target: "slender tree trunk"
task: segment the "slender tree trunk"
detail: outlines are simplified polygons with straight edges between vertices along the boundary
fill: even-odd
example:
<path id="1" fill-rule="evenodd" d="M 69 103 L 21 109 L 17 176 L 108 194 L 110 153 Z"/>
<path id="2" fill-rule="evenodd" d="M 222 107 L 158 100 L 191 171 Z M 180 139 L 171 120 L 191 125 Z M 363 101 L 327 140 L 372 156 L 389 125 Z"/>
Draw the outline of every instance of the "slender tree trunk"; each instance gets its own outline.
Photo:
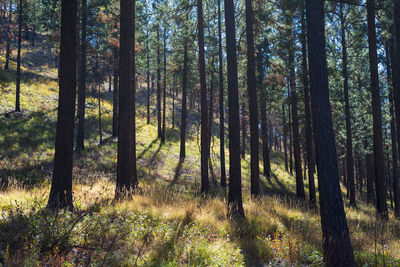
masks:
<path id="1" fill-rule="evenodd" d="M 395 0 L 394 5 L 394 16 L 395 32 L 394 45 L 392 45 L 391 59 L 393 73 L 392 78 L 393 93 L 395 113 L 396 124 L 397 134 L 397 143 L 400 147 L 400 2 Z M 400 190 L 394 193 L 396 194 L 395 198 L 399 198 Z M 395 216 L 400 217 L 400 211 L 399 212 L 396 210 Z M 397 180 L 396 187 L 399 188 L 398 182 Z M 399 206 L 398 210 L 400 210 Z"/>
<path id="2" fill-rule="evenodd" d="M 188 49 L 186 45 L 184 47 L 184 58 L 183 67 L 182 88 L 182 106 L 181 123 L 180 154 L 180 159 L 184 159 L 186 156 L 185 146 L 186 140 L 186 128 L 187 106 L 187 86 L 188 64 Z"/>
<path id="3" fill-rule="evenodd" d="M 244 217 L 244 212 L 242 202 L 241 177 L 240 142 L 239 102 L 238 87 L 237 57 L 236 52 L 236 42 L 234 8 L 233 0 L 224 0 L 225 6 L 225 16 L 226 36 L 227 48 L 228 92 L 228 102 L 229 110 L 228 114 L 229 120 L 229 155 L 230 159 L 229 176 L 228 214 L 231 218 Z"/>
<path id="4" fill-rule="evenodd" d="M 288 97 L 288 116 L 289 122 L 288 120 L 289 140 L 289 166 L 290 174 L 293 175 L 293 142 L 292 125 L 292 121 L 291 100 L 291 96 L 290 89 L 287 90 L 289 90 Z"/>
<path id="5" fill-rule="evenodd" d="M 376 40 L 375 17 L 375 0 L 368 0 L 367 3 L 368 36 L 369 50 L 370 71 L 371 79 L 372 111 L 373 117 L 373 134 L 374 148 L 375 170 L 375 184 L 377 201 L 376 204 L 378 213 L 382 219 L 387 220 L 388 218 L 388 213 L 386 201 L 386 178 L 383 152 L 382 129 L 382 120 L 381 109 L 380 94 L 378 70 L 377 55 Z"/>
<path id="6" fill-rule="evenodd" d="M 161 72 L 160 68 L 161 68 L 160 48 L 159 39 L 160 41 L 160 27 L 158 23 L 157 25 L 157 51 L 157 116 L 158 134 L 158 138 L 162 138 L 161 116 L 161 85 L 160 87 L 161 79 Z"/>
<path id="7" fill-rule="evenodd" d="M 373 204 L 375 200 L 374 187 L 375 172 L 373 156 L 374 155 L 368 154 L 366 157 L 367 178 L 367 203 Z"/>
<path id="8" fill-rule="evenodd" d="M 19 19 L 18 36 L 18 41 L 17 60 L 16 83 L 16 94 L 15 111 L 20 112 L 20 89 L 21 69 L 21 52 L 22 32 L 22 26 L 23 2 L 24 1 L 20 0 L 18 8 L 19 12 L 19 16 L 18 21 Z"/>
<path id="9" fill-rule="evenodd" d="M 162 129 L 161 144 L 165 144 L 166 126 L 166 78 L 167 80 L 166 71 L 166 67 L 167 69 L 166 62 L 166 52 L 167 54 L 166 45 L 167 38 L 166 33 L 166 28 L 164 28 L 164 52 L 164 64 L 163 68 L 164 72 L 163 83 L 163 110 L 162 125 Z"/>
<path id="10" fill-rule="evenodd" d="M 389 109 L 391 118 L 390 122 L 390 126 L 392 149 L 392 168 L 394 204 L 394 212 L 396 217 L 399 218 L 400 216 L 400 193 L 398 171 L 398 152 L 397 143 L 396 136 L 397 138 L 396 123 L 396 119 L 394 111 L 394 102 L 393 95 L 394 85 L 391 89 L 389 85 L 388 91 L 389 89 Z M 388 84 L 391 84 L 391 78 L 393 81 L 393 77 L 391 72 L 393 63 L 391 61 L 391 56 L 393 52 L 392 41 L 388 40 L 385 44 L 386 67 L 387 73 Z"/>
<path id="11" fill-rule="evenodd" d="M 173 85 L 171 89 L 172 93 L 172 129 L 176 128 L 175 127 L 175 100 L 176 84 L 176 77 L 174 73 L 173 78 Z"/>
<path id="12" fill-rule="evenodd" d="M 355 266 L 353 251 L 350 240 L 348 229 L 339 182 L 338 168 L 337 159 L 329 98 L 328 74 L 326 61 L 325 42 L 323 1 L 306 0 L 308 49 L 310 72 L 310 81 L 314 140 L 316 148 L 319 189 L 321 222 L 323 235 L 323 240 L 324 260 L 327 266 Z"/>
<path id="13" fill-rule="evenodd" d="M 305 159 L 307 159 L 309 187 L 309 196 L 310 202 L 313 206 L 316 202 L 316 197 L 314 175 L 315 169 L 313 153 L 314 155 L 314 151 L 312 137 L 311 112 L 310 108 L 309 89 L 308 72 L 307 63 L 306 31 L 305 12 L 305 8 L 303 5 L 302 9 L 301 20 L 302 36 L 301 34 L 302 52 L 302 79 L 304 90 L 305 126 L 306 140 L 306 155 Z"/>
<path id="14" fill-rule="evenodd" d="M 269 180 L 271 176 L 270 159 L 269 155 L 268 134 L 267 123 L 266 108 L 267 94 L 266 89 L 263 82 L 265 73 L 264 69 L 267 67 L 263 65 L 263 56 L 261 53 L 261 45 L 258 49 L 257 60 L 257 64 L 258 80 L 257 80 L 260 98 L 260 108 L 261 130 L 262 147 L 263 159 L 263 164 L 264 174 Z"/>
<path id="15" fill-rule="evenodd" d="M 84 144 L 85 115 L 86 90 L 86 48 L 87 44 L 86 37 L 87 13 L 86 9 L 87 7 L 87 0 L 82 0 L 81 11 L 82 15 L 81 32 L 80 59 L 80 69 L 78 87 L 78 106 L 77 117 L 78 121 L 76 145 L 76 150 L 80 151 L 85 149 Z"/>
<path id="16" fill-rule="evenodd" d="M 283 123 L 283 139 L 284 153 L 285 167 L 285 171 L 288 172 L 288 160 L 287 137 L 287 126 L 285 113 L 286 107 L 285 103 L 283 104 L 282 105 Z"/>
<path id="17" fill-rule="evenodd" d="M 198 12 L 197 22 L 199 54 L 199 72 L 200 82 L 201 104 L 201 192 L 204 193 L 208 192 L 209 185 L 208 168 L 208 157 L 209 153 L 208 140 L 207 133 L 208 133 L 207 102 L 206 76 L 205 71 L 205 62 L 204 39 L 204 30 L 203 9 L 203 5 L 202 0 L 197 0 L 197 14 Z"/>
<path id="18" fill-rule="evenodd" d="M 257 94 L 257 85 L 255 64 L 253 30 L 253 9 L 251 0 L 245 0 L 246 14 L 246 23 L 247 57 L 247 87 L 249 103 L 250 137 L 250 151 L 251 157 L 250 161 L 251 169 L 251 192 L 252 196 L 260 196 L 259 166 L 259 131 L 258 124 L 259 122 L 258 117 Z"/>
<path id="19" fill-rule="evenodd" d="M 72 177 L 74 138 L 74 124 L 76 91 L 76 50 L 77 42 L 75 37 L 76 35 L 77 0 L 62 0 L 61 5 L 61 25 L 60 48 L 60 63 L 59 86 L 59 95 L 57 125 L 55 147 L 54 167 L 52 179 L 52 183 L 47 206 L 52 210 L 67 207 L 71 210 L 73 209 L 72 190 Z"/>
<path id="20" fill-rule="evenodd" d="M 297 105 L 297 93 L 295 79 L 295 73 L 294 50 L 293 52 L 294 47 L 293 40 L 290 40 L 289 55 L 289 78 L 291 94 L 292 123 L 293 137 L 293 145 L 295 165 L 296 179 L 296 193 L 297 197 L 301 198 L 305 198 L 304 184 L 302 176 L 301 154 L 300 147 L 299 124 Z"/>
<path id="21" fill-rule="evenodd" d="M 352 150 L 353 148 L 352 141 L 351 118 L 349 98 L 348 73 L 347 58 L 347 54 L 346 35 L 344 11 L 343 12 L 344 4 L 340 2 L 340 12 L 341 34 L 342 56 L 342 74 L 344 79 L 343 88 L 344 90 L 345 108 L 346 138 L 346 173 L 349 187 L 348 188 L 349 195 L 350 199 L 350 205 L 356 205 L 355 191 L 354 170 L 354 163 Z"/>
<path id="22" fill-rule="evenodd" d="M 119 54 L 117 46 L 113 50 L 114 55 L 113 70 L 113 97 L 113 125 L 112 136 L 117 138 L 118 134 L 118 52 Z"/>
<path id="23" fill-rule="evenodd" d="M 224 88 L 223 65 L 223 58 L 222 43 L 221 10 L 221 0 L 218 0 L 218 45 L 219 53 L 218 51 L 219 63 L 219 121 L 220 127 L 219 131 L 220 143 L 220 148 L 221 182 L 220 180 L 221 187 L 226 187 L 226 180 L 225 157 L 225 128 L 224 126 L 225 122 L 224 117 Z"/>
<path id="24" fill-rule="evenodd" d="M 211 157 L 210 157 L 212 133 L 213 116 L 214 110 L 213 111 L 214 104 L 213 106 L 214 100 L 214 79 L 213 70 L 211 70 L 212 72 L 210 77 L 209 96 L 209 102 L 208 126 L 208 131 L 207 135 L 208 139 L 208 153 L 209 167 L 211 171 L 212 166 L 211 165 Z M 213 59 L 211 65 L 214 66 L 214 62 Z"/>
<path id="25" fill-rule="evenodd" d="M 104 143 L 103 142 L 102 127 L 101 108 L 101 86 L 97 86 L 99 87 L 98 92 L 98 112 L 99 124 L 99 128 L 100 144 Z"/>
<path id="26" fill-rule="evenodd" d="M 149 39 L 149 35 L 147 31 L 147 50 L 148 50 L 147 53 L 147 124 L 150 124 L 150 54 Z"/>
<path id="27" fill-rule="evenodd" d="M 12 1 L 10 0 L 9 2 L 10 6 L 9 7 L 8 22 L 6 34 L 7 36 L 6 35 L 7 40 L 6 41 L 6 58 L 5 67 L 4 67 L 6 70 L 9 69 L 10 52 L 11 48 L 11 31 L 12 13 Z"/>
<path id="28" fill-rule="evenodd" d="M 241 148 L 241 155 L 242 159 L 245 159 L 246 149 L 246 127 L 245 112 L 245 108 L 246 108 L 245 104 L 244 95 L 243 98 L 241 102 L 241 128 L 242 136 L 241 143 L 242 141 Z"/>

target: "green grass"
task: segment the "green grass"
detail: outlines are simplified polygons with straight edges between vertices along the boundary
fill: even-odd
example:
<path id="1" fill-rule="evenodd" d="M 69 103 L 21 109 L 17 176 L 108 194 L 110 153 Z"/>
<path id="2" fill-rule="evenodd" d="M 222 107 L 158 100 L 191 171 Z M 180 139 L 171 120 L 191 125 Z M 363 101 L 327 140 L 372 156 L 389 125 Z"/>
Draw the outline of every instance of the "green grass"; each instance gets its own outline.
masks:
<path id="1" fill-rule="evenodd" d="M 200 156 L 197 136 L 198 124 L 191 120 L 187 142 L 187 157 L 184 162 L 179 162 L 179 126 L 171 130 L 170 116 L 171 110 L 167 113 L 167 141 L 162 147 L 158 139 L 154 113 L 151 124 L 146 124 L 143 92 L 138 92 L 137 133 L 137 152 L 140 193 L 123 202 L 114 202 L 115 185 L 112 179 L 116 170 L 117 140 L 111 137 L 112 125 L 112 93 L 102 92 L 102 110 L 104 142 L 99 144 L 97 108 L 96 96 L 89 94 L 86 121 L 86 149 L 79 157 L 75 155 L 73 188 L 75 211 L 53 214 L 45 209 L 53 158 L 58 88 L 55 69 L 39 61 L 40 68 L 33 68 L 39 48 L 23 50 L 30 64 L 24 64 L 21 88 L 21 113 L 12 112 L 14 107 L 15 63 L 11 63 L 11 70 L 0 72 L 1 89 L 0 108 L 0 177 L 3 182 L 8 181 L 0 193 L 0 264 L 14 266 L 37 266 L 47 264 L 58 266 L 91 265 L 122 266 L 236 266 L 265 264 L 322 266 L 321 228 L 318 210 L 311 209 L 306 202 L 295 199 L 295 178 L 284 171 L 284 162 L 280 152 L 274 150 L 271 155 L 273 177 L 269 180 L 262 177 L 263 198 L 252 200 L 249 193 L 249 154 L 242 162 L 244 208 L 246 213 L 246 220 L 232 223 L 226 216 L 226 192 L 214 184 L 219 182 L 219 139 L 214 135 L 212 146 L 212 187 L 210 196 L 204 198 L 199 195 L 200 181 Z M 347 218 L 358 265 L 400 265 L 400 224 L 392 218 L 387 224 L 376 221 L 374 207 L 364 204 L 359 197 L 357 208 L 346 207 Z M 0 57 L 0 65 L 4 65 L 4 57 Z"/>

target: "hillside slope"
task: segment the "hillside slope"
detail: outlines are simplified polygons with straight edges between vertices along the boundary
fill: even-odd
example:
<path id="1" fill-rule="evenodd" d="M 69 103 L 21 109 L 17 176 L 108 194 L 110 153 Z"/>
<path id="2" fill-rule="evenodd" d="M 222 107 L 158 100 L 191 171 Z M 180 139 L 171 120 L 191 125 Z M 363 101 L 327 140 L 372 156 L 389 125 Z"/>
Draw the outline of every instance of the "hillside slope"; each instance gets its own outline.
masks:
<path id="1" fill-rule="evenodd" d="M 179 125 L 171 129 L 171 99 L 168 97 L 167 130 L 167 142 L 162 147 L 157 137 L 155 111 L 153 111 L 151 124 L 146 124 L 144 99 L 145 91 L 138 91 L 137 131 L 137 150 L 140 191 L 129 200 L 119 203 L 113 202 L 117 140 L 111 137 L 112 125 L 112 95 L 105 87 L 101 94 L 101 106 L 104 142 L 99 144 L 97 94 L 90 93 L 87 100 L 86 133 L 86 151 L 75 159 L 73 188 L 75 211 L 52 214 L 45 209 L 52 169 L 58 92 L 57 73 L 49 60 L 38 64 L 43 57 L 39 46 L 23 50 L 23 62 L 21 92 L 21 113 L 12 112 L 14 106 L 15 64 L 13 60 L 9 71 L 0 70 L 0 173 L 3 189 L 0 193 L 0 264 L 14 266 L 51 264 L 55 266 L 67 265 L 146 266 L 200 266 L 291 265 L 318 266 L 322 264 L 321 229 L 318 210 L 310 208 L 306 202 L 295 199 L 295 178 L 286 172 L 280 152 L 272 151 L 272 179 L 268 180 L 262 177 L 263 198 L 256 200 L 249 199 L 249 155 L 242 162 L 245 220 L 240 222 L 232 222 L 226 218 L 226 192 L 218 186 L 219 174 L 219 140 L 217 136 L 213 136 L 211 168 L 212 186 L 210 197 L 203 198 L 198 193 L 200 186 L 200 158 L 198 136 L 197 114 L 194 110 L 190 116 L 187 145 L 187 160 L 179 161 Z M 400 224 L 393 219 L 385 224 L 375 221 L 375 207 L 359 204 L 358 208 L 345 207 L 357 264 L 400 265 Z M 0 66 L 4 65 L 5 58 L 0 55 Z M 151 102 L 154 107 L 155 99 L 154 94 Z M 176 119 L 179 123 L 179 107 Z"/>

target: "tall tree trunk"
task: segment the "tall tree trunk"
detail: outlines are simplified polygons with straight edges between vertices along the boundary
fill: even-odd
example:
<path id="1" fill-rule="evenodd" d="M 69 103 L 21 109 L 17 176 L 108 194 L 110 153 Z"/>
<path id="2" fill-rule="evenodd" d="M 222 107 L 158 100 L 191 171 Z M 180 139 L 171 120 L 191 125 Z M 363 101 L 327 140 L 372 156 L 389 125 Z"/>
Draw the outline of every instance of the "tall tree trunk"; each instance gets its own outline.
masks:
<path id="1" fill-rule="evenodd" d="M 292 111 L 291 105 L 292 107 L 291 100 L 291 95 L 290 88 L 288 88 L 288 120 L 289 140 L 289 166 L 290 174 L 293 175 L 293 141 L 292 122 Z"/>
<path id="2" fill-rule="evenodd" d="M 394 45 L 392 45 L 392 54 L 391 52 L 392 61 L 391 59 L 393 72 L 392 79 L 393 91 L 393 95 L 395 106 L 395 112 L 397 135 L 397 143 L 400 147 L 400 2 L 395 0 L 394 5 L 394 16 L 395 32 Z M 400 217 L 400 212 L 396 213 L 397 217 Z M 398 195 L 400 194 L 400 190 L 395 193 Z M 396 186 L 398 187 L 398 181 Z M 399 197 L 400 196 L 394 196 Z"/>
<path id="3" fill-rule="evenodd" d="M 160 27 L 158 23 L 157 26 L 157 41 L 156 39 L 157 45 L 157 93 L 157 118 L 158 134 L 158 138 L 162 138 L 161 115 L 161 84 L 160 86 L 161 80 L 161 72 L 160 67 L 161 69 L 160 46 L 159 42 L 160 38 Z"/>
<path id="4" fill-rule="evenodd" d="M 367 3 L 368 38 L 369 48 L 370 73 L 371 79 L 371 91 L 372 99 L 371 103 L 372 107 L 373 123 L 373 138 L 374 148 L 375 170 L 375 174 L 376 204 L 378 213 L 382 219 L 387 220 L 388 218 L 388 213 L 386 201 L 386 178 L 383 152 L 382 129 L 382 122 L 379 81 L 377 57 L 376 39 L 375 16 L 375 0 L 368 0 Z"/>
<path id="5" fill-rule="evenodd" d="M 120 0 L 121 9 L 120 22 L 120 38 L 119 71 L 119 105 L 118 138 L 118 165 L 116 187 L 116 199 L 120 199 L 126 197 L 130 191 L 137 186 L 136 165 L 134 154 L 135 140 L 135 124 L 134 111 L 135 84 L 134 31 L 134 19 L 135 1 L 125 0 Z"/>
<path id="6" fill-rule="evenodd" d="M 173 75 L 173 84 L 171 89 L 172 93 L 172 129 L 176 128 L 175 127 L 175 92 L 177 91 L 176 88 L 176 77 L 174 73 Z"/>
<path id="7" fill-rule="evenodd" d="M 20 112 L 20 86 L 21 66 L 21 52 L 22 32 L 22 26 L 23 2 L 24 1 L 20 0 L 18 8 L 19 12 L 19 16 L 18 21 L 19 19 L 18 25 L 19 23 L 18 32 L 18 43 L 17 58 L 17 62 L 16 81 L 16 94 L 15 111 Z"/>
<path id="8" fill-rule="evenodd" d="M 389 93 L 389 109 L 391 118 L 390 122 L 390 126 L 392 150 L 392 166 L 393 186 L 394 212 L 396 217 L 399 218 L 400 216 L 400 193 L 398 171 L 398 151 L 397 144 L 396 118 L 394 112 L 394 104 L 393 93 L 394 87 L 392 82 L 392 88 L 388 87 Z M 392 55 L 393 53 L 392 40 L 388 40 L 385 44 L 386 67 L 387 73 L 388 84 L 391 84 L 391 78 L 393 82 L 393 77 L 391 72 L 393 63 L 391 62 L 391 58 L 393 59 Z"/>
<path id="9" fill-rule="evenodd" d="M 283 123 L 283 139 L 284 153 L 285 167 L 285 171 L 288 172 L 288 150 L 287 145 L 288 147 L 287 140 L 287 126 L 285 113 L 286 107 L 285 108 L 286 104 L 284 102 L 282 105 Z M 268 143 L 268 140 L 267 141 Z"/>
<path id="10" fill-rule="evenodd" d="M 254 196 L 260 196 L 259 166 L 259 133 L 258 124 L 259 122 L 258 117 L 257 94 L 257 86 L 256 75 L 254 50 L 253 27 L 253 15 L 252 0 L 245 0 L 246 14 L 246 23 L 247 57 L 247 88 L 249 101 L 250 129 L 250 153 L 251 157 L 250 161 L 251 169 L 251 194 Z"/>
<path id="11" fill-rule="evenodd" d="M 236 45 L 234 7 L 233 0 L 224 0 L 225 6 L 225 18 L 226 34 L 227 50 L 228 102 L 229 110 L 228 114 L 229 122 L 229 156 L 230 160 L 229 177 L 228 214 L 231 218 L 244 217 L 244 212 L 242 202 L 241 177 L 240 143 L 240 133 L 239 110 L 238 79 L 237 64 Z"/>
<path id="12" fill-rule="evenodd" d="M 312 139 L 312 134 L 311 115 L 309 93 L 309 84 L 308 77 L 307 58 L 306 30 L 305 13 L 305 6 L 302 6 L 301 19 L 301 23 L 302 33 L 301 37 L 302 49 L 302 81 L 304 89 L 305 126 L 306 142 L 306 156 L 308 169 L 309 191 L 309 196 L 310 202 L 313 206 L 316 202 L 316 197 L 314 175 L 315 170 L 314 159 L 314 151 Z"/>
<path id="13" fill-rule="evenodd" d="M 268 66 L 264 66 L 263 61 L 263 56 L 261 53 L 262 49 L 261 45 L 258 49 L 257 58 L 256 57 L 257 63 L 257 67 L 258 77 L 257 82 L 259 91 L 260 99 L 260 108 L 261 130 L 262 147 L 263 159 L 263 164 L 264 174 L 269 180 L 271 176 L 270 159 L 269 155 L 268 134 L 267 121 L 266 110 L 267 92 L 263 82 L 265 73 L 264 69 Z"/>
<path id="14" fill-rule="evenodd" d="M 308 49 L 310 72 L 310 80 L 314 141 L 316 147 L 320 205 L 321 222 L 323 235 L 323 240 L 324 260 L 327 266 L 355 266 L 353 251 L 350 240 L 349 234 L 339 182 L 338 167 L 331 113 L 331 108 L 329 100 L 329 95 L 328 74 L 326 60 L 325 43 L 324 20 L 323 1 L 306 0 Z"/>
<path id="15" fill-rule="evenodd" d="M 219 121 L 220 127 L 219 131 L 220 143 L 220 157 L 221 179 L 220 183 L 221 187 L 226 187 L 226 180 L 225 157 L 225 130 L 224 123 L 225 125 L 224 114 L 224 88 L 223 65 L 223 57 L 222 44 L 221 9 L 221 0 L 218 0 L 218 45 L 219 53 L 218 51 L 219 63 Z"/>
<path id="16" fill-rule="evenodd" d="M 12 13 L 12 1 L 10 0 L 9 2 L 10 6 L 9 7 L 8 22 L 6 34 L 7 36 L 6 35 L 7 40 L 6 41 L 6 58 L 5 67 L 4 67 L 6 70 L 9 69 L 10 52 L 11 48 L 11 31 Z"/>
<path id="17" fill-rule="evenodd" d="M 62 0 L 61 5 L 61 25 L 60 48 L 60 62 L 59 85 L 59 95 L 57 125 L 55 147 L 54 167 L 50 192 L 47 206 L 52 210 L 67 207 L 71 210 L 73 209 L 72 190 L 72 177 L 74 138 L 74 124 L 76 91 L 76 50 L 77 42 L 75 36 L 76 36 L 77 0 Z"/>
<path id="18" fill-rule="evenodd" d="M 294 45 L 293 40 L 290 40 L 289 55 L 289 78 L 291 94 L 292 123 L 293 137 L 293 147 L 295 164 L 296 180 L 296 193 L 297 197 L 301 198 L 305 198 L 304 184 L 302 176 L 301 153 L 300 147 L 299 124 L 297 105 L 297 95 L 295 77 L 295 70 L 294 53 L 293 48 L 294 50 Z"/>
<path id="19" fill-rule="evenodd" d="M 208 155 L 209 165 L 210 171 L 212 167 L 210 159 L 211 159 L 210 155 L 211 147 L 212 131 L 213 117 L 214 109 L 213 111 L 214 104 L 213 106 L 214 100 L 214 77 L 213 72 L 214 70 L 212 68 L 211 73 L 210 79 L 209 94 L 209 105 L 208 110 L 209 108 L 208 121 L 208 131 L 207 135 L 208 139 Z M 214 66 L 214 61 L 213 59 L 211 65 Z"/>
<path id="20" fill-rule="evenodd" d="M 80 69 L 78 87 L 78 107 L 77 116 L 78 122 L 76 142 L 76 150 L 85 150 L 84 143 L 85 116 L 86 89 L 86 49 L 87 43 L 86 36 L 87 14 L 87 0 L 82 0 L 81 11 L 82 15 L 81 32 L 80 59 Z"/>
<path id="21" fill-rule="evenodd" d="M 347 56 L 346 33 L 345 17 L 343 9 L 345 4 L 340 3 L 340 12 L 341 34 L 342 56 L 342 73 L 344 80 L 343 86 L 345 103 L 345 112 L 346 134 L 346 175 L 349 187 L 348 188 L 349 195 L 350 199 L 350 205 L 356 205 L 355 191 L 354 168 L 354 163 L 352 149 L 353 149 L 352 140 L 351 120 L 350 109 L 349 96 L 348 75 Z"/>
<path id="22" fill-rule="evenodd" d="M 208 168 L 208 157 L 209 151 L 207 134 L 208 132 L 208 122 L 207 115 L 208 117 L 207 100 L 206 78 L 205 67 L 205 62 L 204 39 L 204 28 L 203 9 L 203 5 L 202 0 L 197 0 L 197 15 L 198 13 L 197 22 L 199 54 L 199 72 L 200 82 L 201 104 L 201 192 L 204 193 L 208 192 L 209 185 Z"/>
<path id="23" fill-rule="evenodd" d="M 187 86 L 188 64 L 188 49 L 185 43 L 184 50 L 183 72 L 182 81 L 182 109 L 181 120 L 180 149 L 180 159 L 184 159 L 186 156 L 185 146 L 186 140 L 186 128 L 187 106 Z"/>
<path id="24" fill-rule="evenodd" d="M 166 44 L 167 39 L 166 34 L 166 28 L 164 28 L 164 52 L 164 59 L 163 57 L 164 62 L 163 71 L 164 71 L 163 84 L 163 110 L 162 125 L 162 129 L 161 144 L 164 144 L 165 142 L 166 128 L 166 78 L 167 80 L 166 70 L 167 66 L 166 65 L 166 55 L 167 51 Z"/>
<path id="25" fill-rule="evenodd" d="M 102 127 L 101 109 L 101 86 L 97 86 L 99 87 L 98 92 L 98 110 L 99 128 L 100 144 L 104 143 L 103 142 Z"/>
<path id="26" fill-rule="evenodd" d="M 114 59 L 113 64 L 113 123 L 112 136 L 117 138 L 118 134 L 118 52 L 119 54 L 117 46 L 113 50 L 113 54 Z"/>
<path id="27" fill-rule="evenodd" d="M 149 39 L 149 35 L 147 31 L 147 40 L 146 38 L 147 46 L 147 83 L 147 124 L 150 124 L 150 54 Z"/>

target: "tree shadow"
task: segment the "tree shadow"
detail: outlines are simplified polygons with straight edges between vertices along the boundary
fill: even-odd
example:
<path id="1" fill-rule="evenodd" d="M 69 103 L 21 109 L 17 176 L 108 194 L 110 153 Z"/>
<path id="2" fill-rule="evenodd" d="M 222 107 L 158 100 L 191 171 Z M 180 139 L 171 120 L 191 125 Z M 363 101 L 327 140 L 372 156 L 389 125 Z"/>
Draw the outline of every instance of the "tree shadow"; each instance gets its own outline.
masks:
<path id="1" fill-rule="evenodd" d="M 175 185 L 178 181 L 181 175 L 182 167 L 183 164 L 185 159 L 184 158 L 180 158 L 177 165 L 175 169 L 175 173 L 172 181 L 170 182 L 169 187 L 171 187 Z"/>

